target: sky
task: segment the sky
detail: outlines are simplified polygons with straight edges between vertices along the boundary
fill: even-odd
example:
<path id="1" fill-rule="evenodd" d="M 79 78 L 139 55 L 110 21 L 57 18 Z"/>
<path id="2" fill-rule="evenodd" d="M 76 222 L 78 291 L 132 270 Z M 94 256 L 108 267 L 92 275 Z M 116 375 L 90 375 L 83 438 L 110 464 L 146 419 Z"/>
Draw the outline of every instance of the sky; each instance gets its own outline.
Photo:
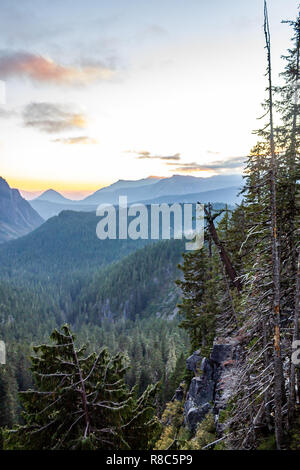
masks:
<path id="1" fill-rule="evenodd" d="M 263 0 L 51 0 L 0 0 L 1 13 L 0 18 L 1 41 L 0 52 L 0 173 L 10 185 L 28 191 L 35 191 L 53 188 L 65 194 L 82 196 L 120 179 L 139 179 L 154 175 L 164 177 L 180 174 L 208 177 L 217 174 L 241 174 L 246 156 L 257 139 L 251 132 L 262 124 L 256 119 L 262 114 L 261 103 L 265 97 L 266 78 L 264 74 L 266 65 L 263 28 Z M 272 45 L 272 57 L 275 83 L 283 65 L 280 55 L 286 53 L 292 31 L 280 20 L 296 18 L 299 0 L 268 0 Z"/>

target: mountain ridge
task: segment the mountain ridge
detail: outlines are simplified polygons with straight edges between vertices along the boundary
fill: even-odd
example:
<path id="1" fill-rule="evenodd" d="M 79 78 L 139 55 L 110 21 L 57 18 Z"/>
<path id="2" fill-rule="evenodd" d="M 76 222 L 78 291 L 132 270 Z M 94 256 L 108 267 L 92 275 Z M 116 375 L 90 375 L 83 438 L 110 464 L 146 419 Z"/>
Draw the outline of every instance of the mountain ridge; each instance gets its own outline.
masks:
<path id="1" fill-rule="evenodd" d="M 96 210 L 99 204 L 103 203 L 118 205 L 120 196 L 127 196 L 128 204 L 140 202 L 147 204 L 154 202 L 157 203 L 158 198 L 164 202 L 186 202 L 191 201 L 195 202 L 203 196 L 203 202 L 223 202 L 231 204 L 237 203 L 240 199 L 237 195 L 243 178 L 239 175 L 219 175 L 209 178 L 200 178 L 187 175 L 174 175 L 169 178 L 161 178 L 153 183 L 149 182 L 152 178 L 135 181 L 120 180 L 112 185 L 97 191 L 83 200 L 77 201 L 73 201 L 65 199 L 58 202 L 53 202 L 38 198 L 30 202 L 33 208 L 45 219 L 58 215 L 62 210 L 87 211 L 91 212 Z M 218 194 L 213 194 L 215 190 Z"/>
<path id="2" fill-rule="evenodd" d="M 164 196 L 171 194 L 174 195 L 186 194 L 206 191 L 233 186 L 240 185 L 242 181 L 242 177 L 239 175 L 217 175 L 207 178 L 196 177 L 189 175 L 174 175 L 169 178 L 164 178 L 151 184 L 143 184 L 134 188 L 135 187 L 130 186 L 126 188 L 119 188 L 114 191 L 114 200 L 109 200 L 109 198 L 111 191 L 105 191 L 101 190 L 97 191 L 84 200 L 95 204 L 106 203 L 108 202 L 115 203 L 120 195 L 127 195 L 128 199 L 128 202 L 138 202 L 142 200 L 153 199 L 157 197 Z"/>

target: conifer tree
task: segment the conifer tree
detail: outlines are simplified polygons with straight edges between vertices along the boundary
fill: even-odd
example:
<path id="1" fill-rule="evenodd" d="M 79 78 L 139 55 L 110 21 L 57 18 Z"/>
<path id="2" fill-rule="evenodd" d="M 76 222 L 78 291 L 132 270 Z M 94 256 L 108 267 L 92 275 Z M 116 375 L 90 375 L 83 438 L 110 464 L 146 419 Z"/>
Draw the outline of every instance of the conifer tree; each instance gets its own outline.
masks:
<path id="1" fill-rule="evenodd" d="M 207 247 L 202 249 L 183 255 L 184 261 L 183 265 L 178 267 L 184 272 L 184 280 L 179 280 L 175 282 L 181 287 L 182 293 L 182 300 L 179 306 L 179 312 L 183 317 L 180 326 L 188 331 L 190 338 L 192 352 L 200 348 L 203 355 L 208 354 L 215 335 L 215 325 L 218 308 L 213 292 L 215 279 L 212 274 L 216 264 L 216 259 L 207 251 Z"/>
<path id="2" fill-rule="evenodd" d="M 154 415 L 153 400 L 158 386 L 149 386 L 140 398 L 136 398 L 135 390 L 130 390 L 123 380 L 128 367 L 122 354 L 111 356 L 105 347 L 97 354 L 84 355 L 85 347 L 78 349 L 75 345 L 75 337 L 66 324 L 61 331 L 54 330 L 51 336 L 53 343 L 48 345 L 44 344 L 34 348 L 36 355 L 32 357 L 32 370 L 36 386 L 34 390 L 29 390 L 20 394 L 25 410 L 23 416 L 25 424 L 10 431 L 6 431 L 4 435 L 6 449 L 132 449 L 140 448 L 147 449 L 158 427 L 158 423 Z"/>

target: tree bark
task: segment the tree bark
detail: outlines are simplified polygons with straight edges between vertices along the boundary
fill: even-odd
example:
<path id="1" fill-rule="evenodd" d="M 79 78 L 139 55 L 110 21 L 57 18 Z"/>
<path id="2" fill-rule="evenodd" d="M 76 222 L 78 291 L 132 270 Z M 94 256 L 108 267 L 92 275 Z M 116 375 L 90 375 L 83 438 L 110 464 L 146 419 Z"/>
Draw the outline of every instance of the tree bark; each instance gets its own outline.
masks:
<path id="1" fill-rule="evenodd" d="M 221 241 L 217 233 L 214 223 L 213 218 L 211 214 L 210 207 L 204 207 L 205 213 L 207 219 L 209 232 L 213 240 L 219 251 L 219 254 L 227 274 L 238 291 L 240 293 L 242 289 L 242 285 L 241 280 L 237 278 L 237 274 L 235 269 L 231 262 L 230 258 Z"/>

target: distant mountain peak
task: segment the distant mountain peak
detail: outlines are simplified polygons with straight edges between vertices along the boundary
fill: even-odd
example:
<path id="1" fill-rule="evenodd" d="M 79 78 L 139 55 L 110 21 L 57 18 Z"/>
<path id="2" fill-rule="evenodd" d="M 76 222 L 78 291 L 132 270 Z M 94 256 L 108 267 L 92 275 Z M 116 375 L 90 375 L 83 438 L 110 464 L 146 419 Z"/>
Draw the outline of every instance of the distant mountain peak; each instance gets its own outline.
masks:
<path id="1" fill-rule="evenodd" d="M 45 193 L 43 194 L 48 193 L 50 193 L 61 194 L 59 193 L 55 190 L 51 188 L 49 189 L 43 192 Z"/>
<path id="2" fill-rule="evenodd" d="M 42 201 L 55 202 L 59 203 L 70 202 L 71 200 L 66 198 L 61 194 L 57 191 L 53 189 L 49 189 L 45 191 L 42 194 L 36 198 L 35 201 Z"/>

